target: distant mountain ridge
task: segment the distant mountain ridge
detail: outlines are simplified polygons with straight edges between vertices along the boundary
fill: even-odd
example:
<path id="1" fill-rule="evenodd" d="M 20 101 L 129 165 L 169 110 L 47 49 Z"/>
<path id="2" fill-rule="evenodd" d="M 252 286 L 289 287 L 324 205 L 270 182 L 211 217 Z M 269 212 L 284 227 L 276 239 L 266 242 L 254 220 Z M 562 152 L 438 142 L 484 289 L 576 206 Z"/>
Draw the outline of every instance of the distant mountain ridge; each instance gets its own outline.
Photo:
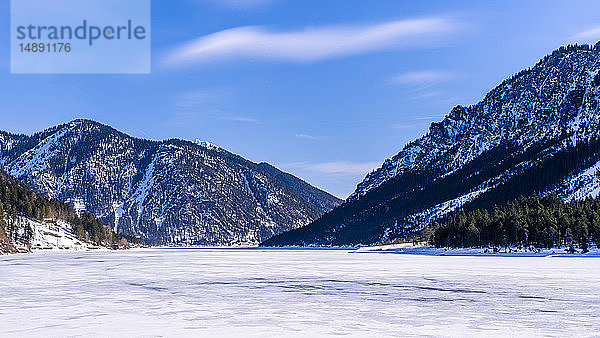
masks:
<path id="1" fill-rule="evenodd" d="M 345 203 L 308 226 L 273 238 L 265 245 L 331 245 L 368 244 L 388 239 L 411 236 L 424 225 L 457 210 L 470 210 L 474 208 L 489 208 L 496 204 L 502 204 L 523 195 L 553 192 L 566 201 L 598 196 L 600 192 L 600 44 L 562 47 L 545 57 L 532 68 L 518 73 L 489 92 L 482 101 L 469 107 L 457 106 L 440 123 L 432 123 L 427 134 L 408 144 L 394 157 L 385 161 L 381 168 L 369 174 Z"/>
<path id="2" fill-rule="evenodd" d="M 117 232 L 142 238 L 156 244 L 209 245 L 253 245 L 283 231 L 294 229 L 309 223 L 341 203 L 339 199 L 269 165 L 253 163 L 207 142 L 196 143 L 182 140 L 152 141 L 131 137 L 108 126 L 89 120 L 76 120 L 29 136 L 0 132 L 0 167 L 41 194 L 65 201 L 76 209 L 87 211 L 99 217 Z"/>

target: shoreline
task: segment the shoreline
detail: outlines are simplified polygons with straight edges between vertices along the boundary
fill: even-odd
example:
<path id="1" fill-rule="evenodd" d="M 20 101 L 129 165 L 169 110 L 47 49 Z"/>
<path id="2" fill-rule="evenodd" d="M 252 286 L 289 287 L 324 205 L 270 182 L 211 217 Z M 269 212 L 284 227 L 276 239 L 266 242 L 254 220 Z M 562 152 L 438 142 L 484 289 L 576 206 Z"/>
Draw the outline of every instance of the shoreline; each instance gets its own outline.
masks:
<path id="1" fill-rule="evenodd" d="M 432 256 L 462 256 L 485 257 L 581 257 L 600 258 L 600 248 L 592 247 L 587 253 L 583 253 L 578 248 L 575 253 L 569 253 L 567 248 L 524 248 L 510 247 L 498 249 L 495 252 L 493 248 L 437 248 L 419 244 L 405 243 L 403 244 L 398 244 L 379 246 L 362 247 L 352 253 L 400 254 L 409 255 Z"/>
<path id="2" fill-rule="evenodd" d="M 406 243 L 401 244 L 396 244 L 379 246 L 351 247 L 271 247 L 249 246 L 200 246 L 196 247 L 192 246 L 163 246 L 149 247 L 143 246 L 139 247 L 133 246 L 130 248 L 117 250 L 105 247 L 85 248 L 69 248 L 33 249 L 28 252 L 0 253 L 0 256 L 8 255 L 58 253 L 83 252 L 123 252 L 141 250 L 256 250 L 275 251 L 279 250 L 288 251 L 346 251 L 350 254 L 394 254 L 424 256 L 501 257 L 577 257 L 600 258 L 600 248 L 593 247 L 586 253 L 581 253 L 580 249 L 573 253 L 566 252 L 567 248 L 555 248 L 547 249 L 510 247 L 499 249 L 495 251 L 491 248 L 437 248 L 425 245 Z"/>

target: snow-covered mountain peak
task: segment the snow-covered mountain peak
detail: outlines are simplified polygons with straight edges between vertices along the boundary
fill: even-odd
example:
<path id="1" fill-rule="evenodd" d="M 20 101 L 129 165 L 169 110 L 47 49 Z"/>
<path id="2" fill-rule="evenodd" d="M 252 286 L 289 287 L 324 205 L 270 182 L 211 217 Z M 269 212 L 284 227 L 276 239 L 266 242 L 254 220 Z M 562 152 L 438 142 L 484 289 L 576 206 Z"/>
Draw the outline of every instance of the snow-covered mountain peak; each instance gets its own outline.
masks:
<path id="1" fill-rule="evenodd" d="M 197 139 L 196 138 L 195 143 L 198 145 L 204 148 L 211 150 L 217 151 L 222 150 L 222 148 L 208 141 Z"/>

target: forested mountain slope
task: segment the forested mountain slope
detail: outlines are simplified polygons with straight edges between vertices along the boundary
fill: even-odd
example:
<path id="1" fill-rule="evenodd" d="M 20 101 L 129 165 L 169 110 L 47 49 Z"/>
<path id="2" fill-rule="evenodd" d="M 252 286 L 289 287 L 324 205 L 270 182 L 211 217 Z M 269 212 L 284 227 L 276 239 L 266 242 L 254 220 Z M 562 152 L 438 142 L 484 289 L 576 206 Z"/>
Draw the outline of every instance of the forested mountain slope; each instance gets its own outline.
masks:
<path id="1" fill-rule="evenodd" d="M 384 162 L 383 166 L 367 176 L 354 193 L 343 205 L 328 213 L 308 226 L 273 238 L 266 245 L 333 245 L 368 244 L 384 240 L 410 236 L 427 224 L 456 210 L 471 210 L 477 208 L 489 208 L 496 204 L 503 204 L 524 195 L 555 193 L 565 201 L 599 196 L 600 188 L 600 112 L 599 108 L 600 86 L 600 45 L 592 46 L 564 46 L 544 58 L 532 68 L 522 71 L 494 88 L 478 103 L 469 107 L 457 106 L 440 123 L 432 123 L 427 134 L 405 146 L 396 156 Z"/>
<path id="2" fill-rule="evenodd" d="M 306 225 L 339 204 L 340 200 L 294 177 L 266 164 L 256 164 L 208 143 L 196 143 L 175 139 L 164 141 L 153 141 L 134 138 L 105 125 L 90 120 L 76 120 L 32 135 L 17 135 L 5 132 L 0 132 L 0 166 L 13 176 L 43 195 L 65 201 L 79 211 L 86 211 L 100 218 L 116 232 L 139 237 L 155 244 L 214 245 L 255 244 L 276 234 Z"/>

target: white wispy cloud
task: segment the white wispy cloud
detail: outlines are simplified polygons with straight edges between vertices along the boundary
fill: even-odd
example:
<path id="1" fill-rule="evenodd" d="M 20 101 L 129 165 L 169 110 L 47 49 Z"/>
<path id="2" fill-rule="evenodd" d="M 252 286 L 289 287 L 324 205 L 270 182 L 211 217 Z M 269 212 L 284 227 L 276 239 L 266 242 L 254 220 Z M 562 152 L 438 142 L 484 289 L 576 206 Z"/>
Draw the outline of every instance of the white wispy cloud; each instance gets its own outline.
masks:
<path id="1" fill-rule="evenodd" d="M 435 120 L 440 120 L 444 119 L 445 116 L 443 115 L 437 114 L 434 114 L 430 115 L 421 115 L 414 118 L 416 120 L 424 120 L 428 121 Z"/>
<path id="2" fill-rule="evenodd" d="M 461 25 L 456 21 L 446 17 L 432 17 L 426 18 L 392 21 L 366 25 L 351 25 L 320 27 L 311 27 L 296 31 L 275 31 L 259 26 L 246 26 L 229 29 L 214 33 L 183 44 L 168 54 L 165 59 L 166 65 L 182 65 L 239 58 L 296 62 L 312 62 L 385 50 L 420 46 L 424 47 L 431 46 L 440 38 L 445 37 L 459 30 Z"/>
<path id="3" fill-rule="evenodd" d="M 236 122 L 249 123 L 259 123 L 260 121 L 256 119 L 248 117 L 240 116 L 236 116 L 232 117 L 226 117 L 222 119 Z"/>
<path id="4" fill-rule="evenodd" d="M 600 25 L 598 25 L 589 28 L 580 32 L 579 32 L 572 36 L 572 39 L 575 40 L 586 42 L 597 42 L 600 38 Z"/>
<path id="5" fill-rule="evenodd" d="M 440 121 L 444 119 L 444 115 L 430 115 L 424 114 L 426 115 L 419 115 L 412 118 L 412 119 L 393 124 L 391 124 L 391 128 L 404 130 L 409 129 L 422 128 L 432 122 Z"/>
<path id="6" fill-rule="evenodd" d="M 427 70 L 421 71 L 408 72 L 396 75 L 392 78 L 391 82 L 396 84 L 424 86 L 446 81 L 455 78 L 459 76 L 459 74 L 453 72 L 437 70 Z"/>
<path id="7" fill-rule="evenodd" d="M 216 121 L 224 121 L 254 124 L 260 123 L 260 120 L 247 116 L 237 112 L 230 112 L 225 102 L 231 99 L 231 95 L 227 90 L 220 88 L 208 88 L 178 94 L 174 98 L 174 102 L 173 113 L 171 123 L 175 125 L 187 125 L 201 121 L 205 121 L 209 120 Z"/>
<path id="8" fill-rule="evenodd" d="M 334 161 L 332 162 L 324 162 L 318 163 L 300 162 L 288 163 L 281 166 L 283 167 L 293 169 L 300 169 L 330 175 L 365 175 L 371 171 L 379 167 L 382 163 L 378 162 L 361 162 L 339 161 Z"/>
<path id="9" fill-rule="evenodd" d="M 176 107 L 181 108 L 191 108 L 210 105 L 213 105 L 223 100 L 225 96 L 225 92 L 213 89 L 202 89 L 198 90 L 179 94 L 175 99 L 175 103 Z"/>
<path id="10" fill-rule="evenodd" d="M 421 100 L 434 98 L 438 99 L 446 95 L 446 91 L 444 89 L 440 89 L 440 86 L 451 80 L 454 80 L 465 75 L 456 72 L 441 70 L 422 70 L 420 71 L 414 71 L 398 74 L 390 79 L 390 83 L 394 85 L 400 85 L 407 89 L 406 93 L 409 95 L 410 99 L 417 100 Z"/>
<path id="11" fill-rule="evenodd" d="M 325 138 L 324 136 L 317 136 L 306 134 L 296 134 L 295 137 L 298 138 L 312 140 L 321 140 Z"/>

